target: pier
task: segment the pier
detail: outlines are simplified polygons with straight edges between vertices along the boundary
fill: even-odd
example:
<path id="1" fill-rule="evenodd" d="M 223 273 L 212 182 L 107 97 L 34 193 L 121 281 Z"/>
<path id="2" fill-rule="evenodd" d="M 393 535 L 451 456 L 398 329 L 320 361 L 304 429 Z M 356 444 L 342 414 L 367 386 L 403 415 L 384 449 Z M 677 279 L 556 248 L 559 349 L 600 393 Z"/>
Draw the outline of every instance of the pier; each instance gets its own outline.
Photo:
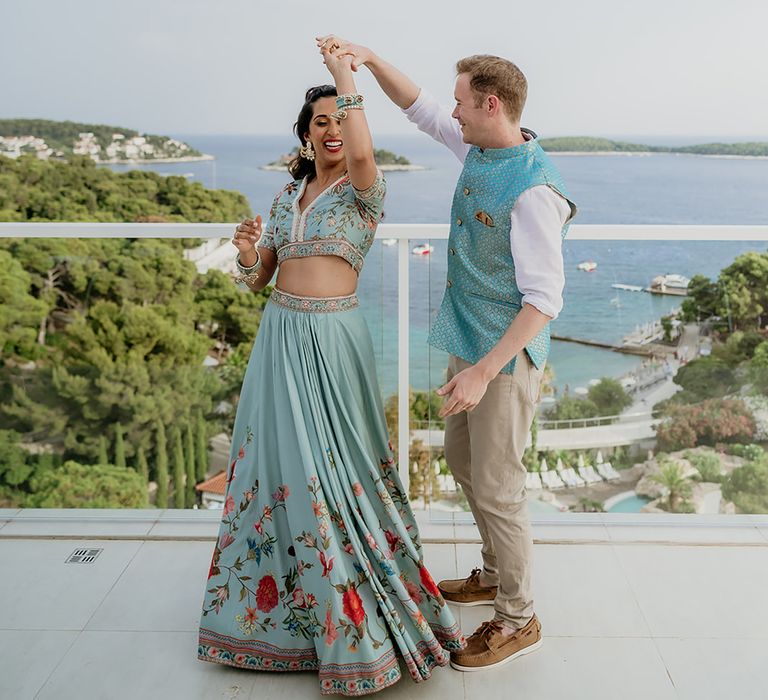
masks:
<path id="1" fill-rule="evenodd" d="M 587 346 L 610 350 L 616 352 L 641 356 L 650 357 L 653 353 L 650 347 L 643 347 L 616 345 L 600 341 L 576 338 L 568 336 L 556 335 L 552 334 L 551 338 L 558 341 L 574 343 Z"/>

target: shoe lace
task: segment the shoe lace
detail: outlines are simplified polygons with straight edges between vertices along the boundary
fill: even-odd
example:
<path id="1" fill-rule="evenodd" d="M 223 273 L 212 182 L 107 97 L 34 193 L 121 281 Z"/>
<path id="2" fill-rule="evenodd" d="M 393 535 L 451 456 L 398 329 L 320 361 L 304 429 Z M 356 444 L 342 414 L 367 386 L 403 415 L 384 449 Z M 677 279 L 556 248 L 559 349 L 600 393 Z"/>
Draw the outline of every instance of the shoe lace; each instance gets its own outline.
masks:
<path id="1" fill-rule="evenodd" d="M 503 623 L 499 620 L 493 619 L 482 623 L 472 635 L 470 635 L 469 639 L 478 638 L 488 638 L 494 634 L 503 632 Z"/>
<path id="2" fill-rule="evenodd" d="M 480 585 L 479 576 L 480 578 L 481 568 L 473 568 L 470 575 L 466 581 L 466 584 L 475 584 Z"/>

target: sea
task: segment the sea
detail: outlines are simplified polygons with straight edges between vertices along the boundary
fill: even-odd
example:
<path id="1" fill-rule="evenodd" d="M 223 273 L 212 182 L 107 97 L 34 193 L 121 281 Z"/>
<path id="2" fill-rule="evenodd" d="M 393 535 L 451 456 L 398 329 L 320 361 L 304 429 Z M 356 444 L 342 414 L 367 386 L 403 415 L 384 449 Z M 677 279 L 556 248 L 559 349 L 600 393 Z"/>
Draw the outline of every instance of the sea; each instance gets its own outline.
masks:
<path id="1" fill-rule="evenodd" d="M 671 154 L 635 155 L 553 155 L 580 211 L 575 223 L 612 225 L 635 224 L 768 225 L 768 159 L 719 158 Z M 612 289 L 614 283 L 647 286 L 656 275 L 675 273 L 690 277 L 700 273 L 713 279 L 741 253 L 768 250 L 767 243 L 738 240 L 738 228 L 732 241 L 564 241 L 566 281 L 564 310 L 551 326 L 553 334 L 616 344 L 635 329 L 680 307 L 681 298 Z M 209 161 L 108 166 L 119 172 L 133 167 L 182 176 L 208 187 L 240 191 L 248 198 L 254 212 L 267 216 L 274 195 L 288 180 L 287 173 L 263 170 L 262 166 L 294 148 L 295 139 L 289 135 L 173 135 L 216 159 Z M 426 170 L 387 173 L 388 191 L 384 221 L 391 223 L 448 223 L 453 190 L 462 165 L 450 151 L 423 134 L 377 136 L 376 146 L 403 155 Z M 446 354 L 428 347 L 426 340 L 430 322 L 437 310 L 444 290 L 447 254 L 445 241 L 435 241 L 431 256 L 412 257 L 410 271 L 410 382 L 415 390 L 437 389 L 444 381 Z M 358 289 L 374 343 L 380 383 L 385 398 L 397 391 L 397 246 L 388 247 L 377 241 L 368 255 Z M 619 377 L 638 366 L 638 357 L 554 340 L 550 360 L 556 392 L 589 386 L 590 381 L 606 376 Z M 653 145 L 738 141 L 728 135 L 680 138 L 634 135 L 614 138 Z M 590 273 L 577 270 L 579 261 L 595 260 L 598 269 Z"/>

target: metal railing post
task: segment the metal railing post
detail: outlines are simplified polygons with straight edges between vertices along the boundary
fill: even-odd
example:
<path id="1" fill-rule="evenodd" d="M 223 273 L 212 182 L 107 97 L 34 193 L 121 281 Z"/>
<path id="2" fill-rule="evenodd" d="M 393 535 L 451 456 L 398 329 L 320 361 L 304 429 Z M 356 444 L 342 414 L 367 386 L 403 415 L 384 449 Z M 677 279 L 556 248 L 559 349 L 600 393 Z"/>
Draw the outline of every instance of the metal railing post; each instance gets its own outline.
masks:
<path id="1" fill-rule="evenodd" d="M 398 455 L 399 473 L 406 493 L 409 493 L 409 476 L 410 472 L 409 457 L 410 435 L 409 378 L 409 348 L 410 344 L 409 323 L 409 303 L 410 299 L 409 284 L 409 248 L 410 238 L 401 238 L 398 242 L 398 396 Z"/>

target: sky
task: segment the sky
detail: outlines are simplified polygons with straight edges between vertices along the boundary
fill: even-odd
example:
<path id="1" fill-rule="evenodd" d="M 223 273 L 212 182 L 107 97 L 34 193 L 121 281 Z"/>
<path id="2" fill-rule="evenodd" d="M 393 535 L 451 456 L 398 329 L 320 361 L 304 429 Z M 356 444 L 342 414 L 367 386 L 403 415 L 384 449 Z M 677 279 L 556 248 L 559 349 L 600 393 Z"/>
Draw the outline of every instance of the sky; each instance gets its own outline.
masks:
<path id="1" fill-rule="evenodd" d="M 371 48 L 451 107 L 456 59 L 476 53 L 498 54 L 515 62 L 529 79 L 529 96 L 522 123 L 543 136 L 575 135 L 616 136 L 628 134 L 725 137 L 731 140 L 768 140 L 768 52 L 765 40 L 768 5 L 764 0 L 644 0 L 630 3 L 619 0 L 544 0 L 523 3 L 512 0 L 392 0 L 376 3 L 360 0 L 267 0 L 133 0 L 128 4 L 97 0 L 3 0 L 0 57 L 0 118 L 28 117 L 110 124 L 158 134 L 289 134 L 308 86 L 331 81 L 313 41 L 317 34 L 333 33 Z M 363 69 L 356 75 L 358 91 L 366 96 L 366 112 L 374 134 L 412 133 L 413 128 L 379 90 L 370 73 Z"/>

